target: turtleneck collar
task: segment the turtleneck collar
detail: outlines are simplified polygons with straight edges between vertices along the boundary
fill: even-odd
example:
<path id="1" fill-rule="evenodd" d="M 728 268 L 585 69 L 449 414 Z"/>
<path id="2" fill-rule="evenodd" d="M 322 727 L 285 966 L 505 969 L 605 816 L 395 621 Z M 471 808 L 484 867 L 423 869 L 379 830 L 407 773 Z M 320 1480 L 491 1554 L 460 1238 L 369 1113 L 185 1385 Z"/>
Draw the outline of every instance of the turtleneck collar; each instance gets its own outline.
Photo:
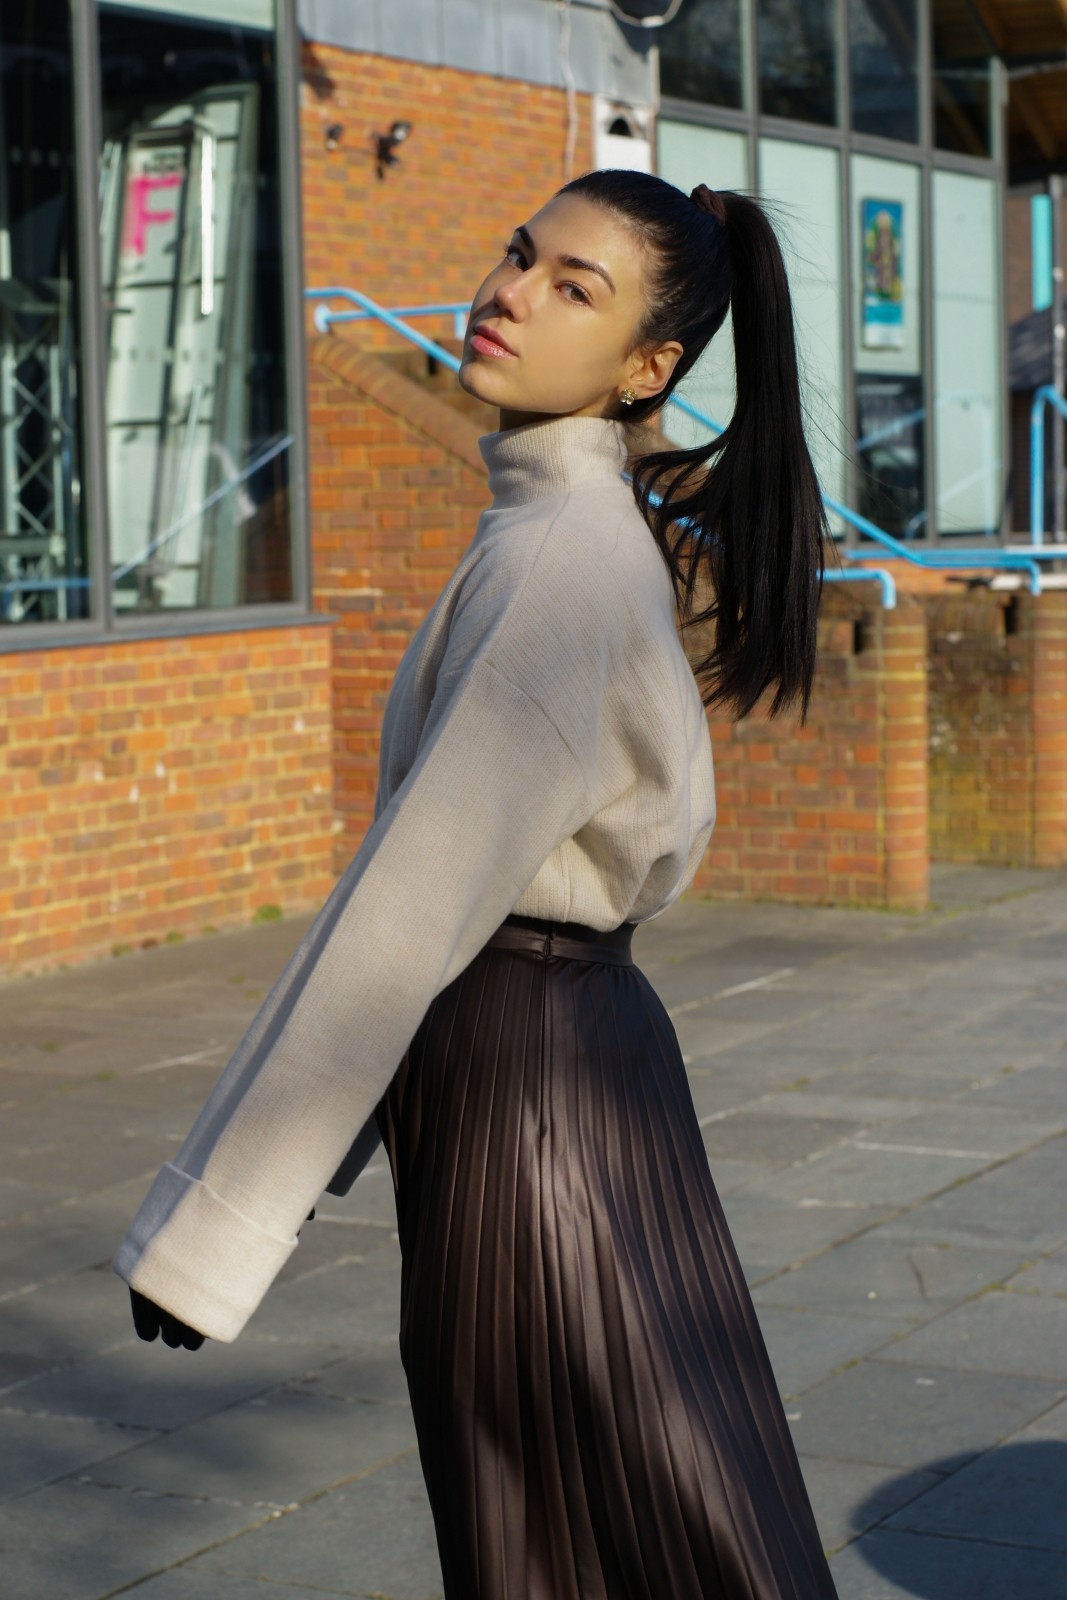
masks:
<path id="1" fill-rule="evenodd" d="M 628 451 L 622 422 L 600 417 L 562 415 L 483 435 L 478 440 L 480 453 L 489 470 L 489 484 L 494 509 L 510 508 L 567 490 L 619 482 L 627 461 Z"/>

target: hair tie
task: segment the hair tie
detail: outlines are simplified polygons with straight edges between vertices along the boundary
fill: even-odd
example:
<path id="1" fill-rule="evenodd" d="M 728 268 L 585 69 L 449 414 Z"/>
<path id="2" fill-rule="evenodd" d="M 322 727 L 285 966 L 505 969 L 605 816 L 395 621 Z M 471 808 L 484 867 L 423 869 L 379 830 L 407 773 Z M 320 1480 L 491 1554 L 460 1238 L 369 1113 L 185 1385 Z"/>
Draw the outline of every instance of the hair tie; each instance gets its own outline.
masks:
<path id="1" fill-rule="evenodd" d="M 712 216 L 721 224 L 726 224 L 726 209 L 724 200 L 719 192 L 711 189 L 706 184 L 702 183 L 694 188 L 690 195 L 691 201 Z"/>

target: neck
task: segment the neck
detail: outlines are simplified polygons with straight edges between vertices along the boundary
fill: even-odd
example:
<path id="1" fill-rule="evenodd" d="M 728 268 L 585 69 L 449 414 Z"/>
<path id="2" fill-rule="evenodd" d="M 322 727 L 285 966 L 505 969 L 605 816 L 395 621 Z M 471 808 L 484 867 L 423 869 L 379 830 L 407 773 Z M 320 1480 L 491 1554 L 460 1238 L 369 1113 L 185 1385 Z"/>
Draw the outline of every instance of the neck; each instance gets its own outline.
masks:
<path id="1" fill-rule="evenodd" d="M 495 509 L 523 504 L 536 499 L 579 488 L 620 483 L 628 452 L 623 423 L 608 418 L 580 415 L 557 415 L 504 428 L 480 437 L 479 450 L 489 470 L 489 485 Z"/>

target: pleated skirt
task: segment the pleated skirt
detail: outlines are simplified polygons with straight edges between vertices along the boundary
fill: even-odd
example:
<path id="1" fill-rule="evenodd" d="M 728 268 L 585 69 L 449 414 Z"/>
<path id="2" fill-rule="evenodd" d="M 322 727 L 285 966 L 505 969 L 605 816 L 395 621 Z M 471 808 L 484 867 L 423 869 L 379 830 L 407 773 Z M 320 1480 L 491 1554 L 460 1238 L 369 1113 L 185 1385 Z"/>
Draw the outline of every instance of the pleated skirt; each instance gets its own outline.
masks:
<path id="1" fill-rule="evenodd" d="M 399 1342 L 448 1600 L 836 1600 L 834 1589 L 759 1326 L 714 1185 L 677 1039 L 664 1005 L 629 953 L 633 924 L 609 932 L 512 916 L 430 1007 L 375 1114 L 393 1176 L 402 1266 Z"/>

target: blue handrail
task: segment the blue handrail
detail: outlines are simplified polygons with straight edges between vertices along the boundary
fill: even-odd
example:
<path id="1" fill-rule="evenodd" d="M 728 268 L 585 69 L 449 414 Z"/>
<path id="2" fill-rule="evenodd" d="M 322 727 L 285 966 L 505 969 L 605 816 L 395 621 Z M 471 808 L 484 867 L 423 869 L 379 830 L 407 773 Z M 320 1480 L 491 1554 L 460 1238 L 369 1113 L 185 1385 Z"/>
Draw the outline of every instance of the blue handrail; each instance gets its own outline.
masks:
<path id="1" fill-rule="evenodd" d="M 1031 535 L 1033 546 L 1043 545 L 1045 456 L 1044 435 L 1044 417 L 1046 405 L 1052 405 L 1067 419 L 1067 402 L 1052 385 L 1045 385 L 1036 389 L 1031 406 Z"/>
<path id="2" fill-rule="evenodd" d="M 940 570 L 995 568 L 1023 571 L 1029 574 L 1031 593 L 1041 593 L 1041 575 L 1037 562 L 1028 555 L 1002 550 L 968 550 L 916 552 L 865 518 L 823 492 L 823 503 L 863 534 L 898 558 L 921 568 Z M 308 299 L 340 298 L 359 306 L 363 314 L 374 316 L 455 372 L 460 371 L 461 363 L 457 357 L 400 320 L 396 312 L 388 310 L 360 291 L 340 286 L 306 290 Z M 679 395 L 671 395 L 668 402 L 717 434 L 725 428 Z M 353 312 L 338 312 L 319 306 L 315 313 L 315 326 L 324 333 L 337 320 L 352 320 Z M 895 602 L 895 585 L 885 569 L 863 569 L 881 583 L 884 603 L 888 606 Z M 859 580 L 859 573 L 827 572 L 823 575 L 833 581 Z M 851 561 L 870 560 L 871 556 L 861 550 L 846 550 L 842 553 Z M 455 313 L 455 304 L 436 308 Z M 891 591 L 894 598 L 892 602 L 885 598 Z"/>

